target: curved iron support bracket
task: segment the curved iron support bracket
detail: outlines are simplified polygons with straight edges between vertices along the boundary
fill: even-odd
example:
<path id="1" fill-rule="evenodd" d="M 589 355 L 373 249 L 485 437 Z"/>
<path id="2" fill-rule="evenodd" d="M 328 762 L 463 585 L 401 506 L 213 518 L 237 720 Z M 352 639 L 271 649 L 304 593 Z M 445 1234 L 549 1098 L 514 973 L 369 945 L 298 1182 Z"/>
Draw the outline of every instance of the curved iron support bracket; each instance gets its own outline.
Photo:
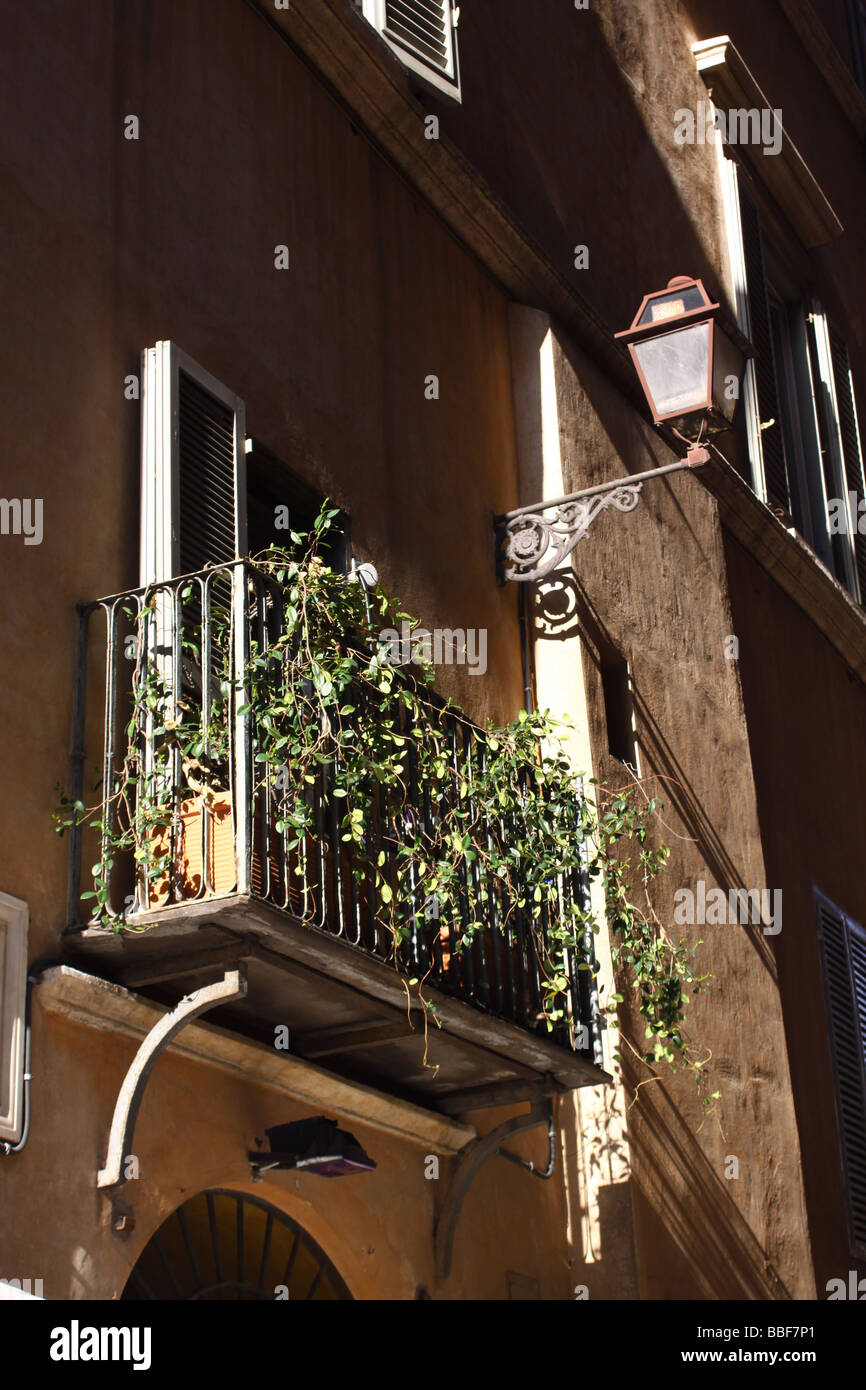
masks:
<path id="1" fill-rule="evenodd" d="M 533 1100 L 528 1112 L 503 1122 L 484 1137 L 472 1142 L 461 1152 L 445 1199 L 437 1220 L 434 1233 L 434 1243 L 437 1279 L 444 1280 L 450 1275 L 454 1236 L 465 1196 L 474 1178 L 487 1159 L 498 1152 L 505 1140 L 533 1128 L 550 1125 L 552 1118 L 552 1099 Z"/>
<path id="2" fill-rule="evenodd" d="M 514 581 L 531 582 L 544 578 L 553 572 L 587 534 L 592 523 L 601 512 L 610 508 L 626 513 L 638 507 L 643 481 L 687 468 L 700 467 L 711 459 L 708 450 L 701 445 L 692 444 L 683 460 L 545 502 L 525 506 L 495 517 L 494 524 L 497 540 L 497 565 L 500 582 Z"/>
<path id="3" fill-rule="evenodd" d="M 149 1077 L 162 1052 L 191 1020 L 218 1005 L 244 996 L 248 990 L 245 972 L 238 969 L 226 973 L 222 980 L 204 987 L 181 999 L 176 1006 L 156 1023 L 143 1040 L 121 1086 L 115 1107 L 109 1137 L 106 1164 L 97 1174 L 98 1188 L 120 1187 L 127 1179 L 123 1171 L 124 1156 L 130 1151 L 137 1116 Z"/>

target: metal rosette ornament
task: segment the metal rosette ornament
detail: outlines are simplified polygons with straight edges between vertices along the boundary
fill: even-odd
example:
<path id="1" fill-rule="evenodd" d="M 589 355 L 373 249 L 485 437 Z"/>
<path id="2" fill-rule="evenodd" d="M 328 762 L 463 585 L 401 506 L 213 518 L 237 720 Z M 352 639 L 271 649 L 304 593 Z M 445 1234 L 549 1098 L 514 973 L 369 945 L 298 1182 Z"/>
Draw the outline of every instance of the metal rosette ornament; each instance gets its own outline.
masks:
<path id="1" fill-rule="evenodd" d="M 520 509 L 501 518 L 500 529 L 503 576 L 506 581 L 530 582 L 541 579 L 552 573 L 586 535 L 595 517 L 602 511 L 611 507 L 621 512 L 631 512 L 639 503 L 642 483 L 621 484 L 547 507 Z M 544 515 L 545 511 L 553 513 L 549 517 Z"/>

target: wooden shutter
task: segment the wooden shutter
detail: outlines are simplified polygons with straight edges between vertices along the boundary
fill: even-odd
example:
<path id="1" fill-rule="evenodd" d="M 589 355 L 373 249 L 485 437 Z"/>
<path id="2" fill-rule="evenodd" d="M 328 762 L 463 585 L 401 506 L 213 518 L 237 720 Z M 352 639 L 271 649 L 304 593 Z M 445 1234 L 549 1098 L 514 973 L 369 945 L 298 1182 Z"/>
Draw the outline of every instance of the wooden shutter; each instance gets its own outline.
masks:
<path id="1" fill-rule="evenodd" d="M 364 14 L 407 66 L 459 100 L 460 96 L 459 69 L 456 33 L 457 6 L 450 0 L 363 0 Z"/>
<path id="2" fill-rule="evenodd" d="M 755 380 L 760 429 L 761 460 L 753 460 L 753 467 L 759 473 L 762 465 L 768 505 L 790 516 L 790 495 L 785 456 L 772 336 L 759 211 L 740 180 L 738 184 L 743 248 L 746 273 L 752 345 L 755 349 Z"/>
<path id="3" fill-rule="evenodd" d="M 211 562 L 228 561 L 246 553 L 245 415 L 243 402 L 172 343 L 163 341 L 145 352 L 143 361 L 142 448 L 141 574 L 142 584 L 200 570 Z"/>
<path id="4" fill-rule="evenodd" d="M 853 1253 L 866 1257 L 866 932 L 821 896 L 817 900 L 819 938 L 821 943 L 837 1109 Z"/>
<path id="5" fill-rule="evenodd" d="M 829 328 L 829 343 L 836 398 L 839 430 L 845 478 L 848 490 L 856 494 L 857 504 L 866 497 L 863 461 L 857 414 L 847 344 L 831 322 Z M 855 529 L 852 536 L 861 605 L 866 605 L 866 535 L 862 535 Z M 856 529 L 858 518 L 856 502 L 850 518 L 852 527 Z"/>

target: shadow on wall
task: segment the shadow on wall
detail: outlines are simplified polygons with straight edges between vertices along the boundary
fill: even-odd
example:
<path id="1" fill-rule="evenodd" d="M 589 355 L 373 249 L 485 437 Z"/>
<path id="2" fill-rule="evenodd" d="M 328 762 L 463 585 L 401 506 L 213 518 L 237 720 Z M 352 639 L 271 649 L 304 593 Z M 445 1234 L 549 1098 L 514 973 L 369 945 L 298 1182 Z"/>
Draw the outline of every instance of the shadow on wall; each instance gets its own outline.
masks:
<path id="1" fill-rule="evenodd" d="M 643 765 L 659 783 L 658 793 L 667 808 L 672 807 L 680 818 L 687 837 L 694 842 L 695 856 L 702 859 L 718 887 L 727 894 L 732 890 L 746 890 L 748 885 L 712 822 L 689 778 L 658 723 L 639 686 L 632 683 L 632 693 Z M 584 639 L 584 646 L 600 680 L 601 653 L 614 646 L 610 635 L 580 582 L 575 576 L 573 589 L 574 621 Z M 761 962 L 773 980 L 777 979 L 775 956 L 770 939 L 765 937 L 761 924 L 747 922 L 742 927 Z"/>
<path id="2" fill-rule="evenodd" d="M 526 0 L 476 0 L 461 18 L 460 33 L 465 109 L 472 114 L 460 129 L 461 149 L 495 191 L 509 203 L 534 240 L 546 249 L 557 269 L 612 329 L 626 326 L 642 294 L 659 281 L 659 266 L 668 268 L 661 285 L 674 274 L 714 275 L 705 243 L 717 223 L 715 173 L 703 147 L 676 146 L 674 112 L 707 95 L 692 58 L 677 7 L 656 3 L 625 7 L 609 3 L 577 12 L 572 4 L 546 4 L 543 24 L 526 24 Z M 581 270 L 575 266 L 575 243 L 589 247 L 589 266 Z"/>
<path id="3" fill-rule="evenodd" d="M 665 1297 L 732 1299 L 788 1300 L 792 1296 L 700 1147 L 697 1138 L 684 1123 L 662 1085 L 643 1085 L 628 1115 L 633 1178 L 639 1194 L 687 1265 L 679 1264 L 685 1286 L 676 1293 L 665 1277 Z M 633 1095 L 638 1082 L 634 1061 L 624 1054 L 623 1075 L 627 1091 Z M 639 1217 L 647 1215 L 638 1201 Z M 688 1284 L 699 1286 L 689 1293 Z"/>
<path id="4" fill-rule="evenodd" d="M 562 1172 L 566 1219 L 566 1240 L 571 1253 L 573 1298 L 633 1301 L 639 1299 L 631 1189 L 628 1173 L 628 1149 L 622 1117 L 621 1099 L 611 1086 L 601 1091 L 592 1091 L 586 1100 L 579 1094 L 561 1102 L 560 1131 L 563 1137 Z M 569 1123 L 564 1123 L 564 1112 L 570 1114 Z"/>

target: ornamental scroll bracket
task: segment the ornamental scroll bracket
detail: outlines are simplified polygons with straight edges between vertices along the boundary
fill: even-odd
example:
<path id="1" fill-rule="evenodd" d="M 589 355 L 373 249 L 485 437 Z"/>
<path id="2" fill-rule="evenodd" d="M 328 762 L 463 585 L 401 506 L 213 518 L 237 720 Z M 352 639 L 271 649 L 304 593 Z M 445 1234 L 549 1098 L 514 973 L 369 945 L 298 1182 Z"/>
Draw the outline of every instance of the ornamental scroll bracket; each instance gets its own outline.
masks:
<path id="1" fill-rule="evenodd" d="M 638 505 L 644 481 L 687 468 L 699 467 L 709 461 L 710 455 L 705 447 L 693 444 L 685 459 L 659 468 L 596 486 L 562 497 L 522 507 L 495 517 L 494 522 L 497 541 L 497 568 L 500 581 L 530 582 L 542 579 L 551 574 L 587 534 L 592 523 L 601 512 L 611 509 L 625 513 L 633 511 Z"/>

